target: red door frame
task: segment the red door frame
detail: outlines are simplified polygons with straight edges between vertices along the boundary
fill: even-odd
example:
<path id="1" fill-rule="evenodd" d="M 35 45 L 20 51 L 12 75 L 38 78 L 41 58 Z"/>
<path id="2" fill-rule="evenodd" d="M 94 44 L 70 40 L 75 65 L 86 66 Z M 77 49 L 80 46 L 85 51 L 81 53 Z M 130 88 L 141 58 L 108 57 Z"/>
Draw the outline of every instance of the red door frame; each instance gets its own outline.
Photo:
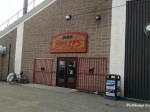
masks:
<path id="1" fill-rule="evenodd" d="M 72 88 L 75 89 L 76 87 L 77 73 L 77 57 L 58 57 L 57 59 L 57 70 L 56 74 L 57 72 L 56 77 L 56 86 L 64 87 L 68 88 Z M 69 82 L 71 83 L 69 83 L 68 78 L 68 71 L 69 63 L 67 63 L 71 60 L 75 61 L 75 72 L 74 83 Z M 58 73 L 59 69 L 59 63 L 58 62 L 61 61 L 61 60 L 66 62 L 65 65 L 65 70 L 64 83 L 62 82 L 61 84 L 59 81 L 59 71 Z"/>

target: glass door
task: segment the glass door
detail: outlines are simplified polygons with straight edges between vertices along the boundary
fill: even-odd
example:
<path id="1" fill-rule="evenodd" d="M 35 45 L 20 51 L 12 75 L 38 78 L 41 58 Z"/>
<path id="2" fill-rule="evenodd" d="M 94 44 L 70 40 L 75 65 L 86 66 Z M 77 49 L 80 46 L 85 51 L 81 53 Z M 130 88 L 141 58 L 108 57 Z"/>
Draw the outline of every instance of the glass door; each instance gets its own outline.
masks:
<path id="1" fill-rule="evenodd" d="M 70 88 L 75 88 L 76 84 L 76 73 L 77 75 L 76 71 L 76 67 L 77 69 L 76 65 L 77 63 L 76 62 L 76 58 L 71 58 L 70 60 L 70 57 L 67 61 L 67 87 Z"/>
<path id="2" fill-rule="evenodd" d="M 64 87 L 66 86 L 65 81 L 66 83 L 66 59 L 60 58 L 59 58 L 57 62 L 57 86 Z"/>
<path id="3" fill-rule="evenodd" d="M 61 57 L 57 59 L 57 83 L 56 81 L 57 86 L 69 88 L 76 88 L 76 77 L 77 65 L 76 67 L 77 63 L 77 58 L 71 57 Z"/>

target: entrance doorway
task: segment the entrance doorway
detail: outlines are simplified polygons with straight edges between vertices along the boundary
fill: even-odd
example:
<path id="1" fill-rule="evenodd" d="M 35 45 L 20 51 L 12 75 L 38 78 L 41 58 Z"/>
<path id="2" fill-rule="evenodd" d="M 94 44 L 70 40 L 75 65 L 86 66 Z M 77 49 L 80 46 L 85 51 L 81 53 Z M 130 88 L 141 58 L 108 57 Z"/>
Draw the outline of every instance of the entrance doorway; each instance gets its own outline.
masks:
<path id="1" fill-rule="evenodd" d="M 76 87 L 76 82 L 77 66 L 77 58 L 75 57 L 61 57 L 57 58 L 57 78 L 56 85 L 60 87 L 72 88 L 75 89 Z"/>

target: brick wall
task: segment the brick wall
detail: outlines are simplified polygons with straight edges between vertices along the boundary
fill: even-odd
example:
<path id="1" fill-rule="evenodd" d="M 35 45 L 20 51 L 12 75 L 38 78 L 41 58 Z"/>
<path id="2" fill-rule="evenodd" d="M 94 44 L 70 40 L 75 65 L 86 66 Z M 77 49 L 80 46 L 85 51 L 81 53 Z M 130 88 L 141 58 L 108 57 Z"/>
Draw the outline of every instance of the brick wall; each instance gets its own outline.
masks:
<path id="1" fill-rule="evenodd" d="M 36 15 L 25 22 L 24 27 L 23 53 L 22 56 L 22 69 L 29 77 L 30 81 L 32 81 L 33 70 L 34 64 L 34 59 L 37 58 L 53 58 L 54 62 L 53 71 L 56 71 L 56 65 L 57 57 L 80 57 L 84 56 L 95 57 L 108 57 L 109 59 L 110 45 L 110 38 L 111 16 L 111 1 L 113 0 L 58 0 L 46 8 Z M 50 54 L 49 50 L 50 48 L 50 44 L 51 36 L 63 32 L 70 32 L 68 31 L 75 32 L 73 31 L 80 32 L 87 32 L 88 34 L 88 49 L 87 53 L 72 53 L 54 54 Z M 68 21 L 65 20 L 65 16 L 70 14 L 71 16 L 72 14 L 72 19 Z M 96 15 L 101 15 L 101 20 L 96 22 L 95 17 Z M 56 77 L 56 74 L 53 74 L 53 79 L 54 81 Z M 55 80 L 52 84 L 55 85 Z"/>
<path id="2" fill-rule="evenodd" d="M 5 55 L 0 55 L 0 80 L 6 80 L 6 78 L 9 72 L 14 72 L 14 66 L 15 54 L 16 38 L 17 33 L 17 29 L 14 29 L 14 30 L 10 32 L 1 38 L 0 39 L 0 45 L 5 46 L 7 47 L 7 51 Z M 10 65 L 9 62 L 9 50 L 10 52 Z M 9 69 L 8 71 L 8 67 L 9 65 Z M 10 46 L 11 43 L 11 48 Z"/>

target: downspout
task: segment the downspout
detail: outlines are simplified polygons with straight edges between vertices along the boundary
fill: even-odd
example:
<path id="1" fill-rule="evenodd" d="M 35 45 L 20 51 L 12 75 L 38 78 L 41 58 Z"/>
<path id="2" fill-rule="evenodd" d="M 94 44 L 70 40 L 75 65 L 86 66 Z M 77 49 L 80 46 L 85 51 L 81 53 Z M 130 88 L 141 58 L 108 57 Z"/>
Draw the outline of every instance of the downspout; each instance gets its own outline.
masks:
<path id="1" fill-rule="evenodd" d="M 8 65 L 7 76 L 9 74 L 10 70 L 10 63 L 11 51 L 11 44 L 9 44 L 9 52 L 8 56 L 9 54 L 8 59 Z"/>

